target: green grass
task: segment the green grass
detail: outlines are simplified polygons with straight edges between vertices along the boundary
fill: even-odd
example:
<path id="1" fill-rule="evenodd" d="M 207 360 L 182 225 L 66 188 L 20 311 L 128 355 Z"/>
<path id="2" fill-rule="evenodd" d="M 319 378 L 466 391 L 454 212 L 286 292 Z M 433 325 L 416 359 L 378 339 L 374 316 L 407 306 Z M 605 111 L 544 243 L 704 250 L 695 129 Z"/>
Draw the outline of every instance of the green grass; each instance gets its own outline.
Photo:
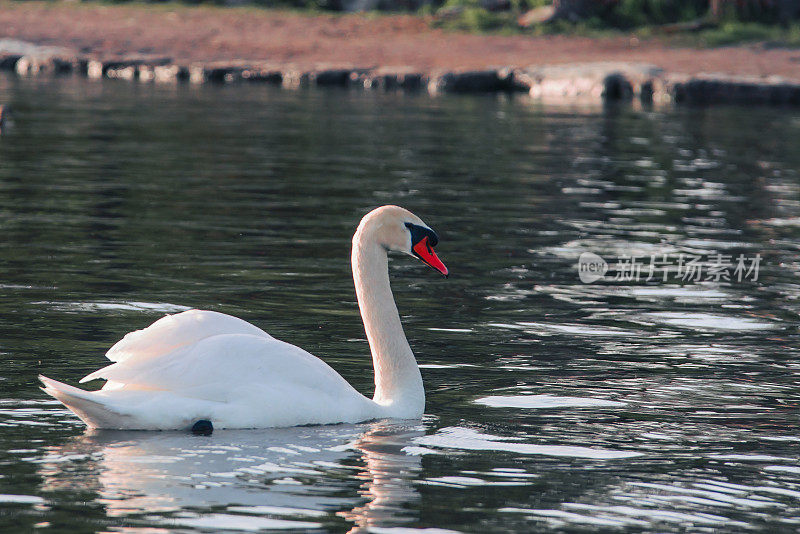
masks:
<path id="1" fill-rule="evenodd" d="M 719 27 L 701 31 L 694 36 L 686 36 L 685 38 L 689 43 L 709 47 L 727 46 L 745 43 L 762 42 L 772 46 L 800 47 L 800 24 L 795 23 L 787 27 L 750 22 L 739 22 L 734 21 L 722 23 Z"/>

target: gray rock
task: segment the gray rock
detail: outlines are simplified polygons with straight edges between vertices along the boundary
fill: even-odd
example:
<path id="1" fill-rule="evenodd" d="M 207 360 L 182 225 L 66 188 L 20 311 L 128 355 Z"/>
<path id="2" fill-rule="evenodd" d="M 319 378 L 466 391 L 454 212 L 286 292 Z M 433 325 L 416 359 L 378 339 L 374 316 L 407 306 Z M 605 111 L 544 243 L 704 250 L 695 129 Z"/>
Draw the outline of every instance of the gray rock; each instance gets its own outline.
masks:
<path id="1" fill-rule="evenodd" d="M 107 69 L 106 73 L 106 77 L 110 79 L 119 79 L 131 81 L 137 79 L 139 76 L 139 66 L 130 65 L 125 67 L 111 68 Z"/>
<path id="2" fill-rule="evenodd" d="M 87 61 L 86 68 L 86 74 L 89 78 L 98 79 L 105 77 L 132 80 L 138 78 L 139 67 L 146 66 L 151 67 L 167 65 L 171 63 L 172 59 L 168 57 L 138 56 L 125 56 L 125 57 L 109 59 L 92 59 Z"/>
<path id="3" fill-rule="evenodd" d="M 502 75 L 496 70 L 484 70 L 480 71 L 446 72 L 433 75 L 428 83 L 428 90 L 430 94 L 449 93 L 473 93 L 482 92 L 505 91 L 509 88 L 507 75 Z"/>
<path id="4" fill-rule="evenodd" d="M 353 77 L 357 78 L 367 71 L 364 69 L 340 68 L 322 68 L 306 70 L 290 68 L 283 71 L 282 82 L 284 87 L 291 88 L 295 88 L 311 86 L 327 87 L 334 86 L 344 87 L 349 85 Z"/>
<path id="5" fill-rule="evenodd" d="M 283 76 L 279 69 L 265 64 L 249 63 L 241 61 L 232 62 L 222 62 L 192 65 L 188 70 L 188 78 L 193 83 L 229 83 L 243 81 L 281 84 Z"/>
<path id="6" fill-rule="evenodd" d="M 414 91 L 421 89 L 427 81 L 424 75 L 409 67 L 385 67 L 376 69 L 359 72 L 354 72 L 351 76 L 351 83 L 369 89 L 381 89 L 389 91 L 395 90 Z"/>
<path id="7" fill-rule="evenodd" d="M 307 87 L 309 84 L 309 73 L 305 71 L 290 68 L 283 71 L 282 76 L 282 86 L 285 88 L 289 88 L 294 89 L 302 87 Z"/>
<path id="8" fill-rule="evenodd" d="M 669 76 L 665 89 L 676 103 L 707 104 L 731 103 L 751 105 L 755 104 L 766 105 L 800 105 L 800 83 L 786 80 L 778 77 L 762 78 L 727 76 L 721 75 L 706 74 L 693 77 Z"/>
<path id="9" fill-rule="evenodd" d="M 26 55 L 19 58 L 15 65 L 15 71 L 20 75 L 31 75 L 47 73 L 56 74 L 68 73 L 72 71 L 78 63 L 77 58 L 68 58 L 52 56 L 30 56 Z"/>
<path id="10" fill-rule="evenodd" d="M 534 98 L 585 99 L 628 99 L 635 96 L 648 101 L 652 100 L 655 83 L 664 73 L 661 69 L 653 65 L 637 63 L 613 62 L 587 63 L 531 67 L 518 74 L 517 78 L 530 86 L 530 93 Z"/>
<path id="11" fill-rule="evenodd" d="M 16 69 L 16 65 L 18 61 L 22 56 L 18 54 L 6 53 L 0 53 L 0 70 L 12 70 L 12 71 Z"/>
<path id="12" fill-rule="evenodd" d="M 339 86 L 343 87 L 348 85 L 350 81 L 351 73 L 353 73 L 353 69 L 322 69 L 309 72 L 308 75 L 308 82 L 317 86 Z"/>
<path id="13" fill-rule="evenodd" d="M 12 54 L 20 56 L 68 56 L 73 55 L 72 51 L 65 48 L 52 46 L 39 45 L 25 41 L 13 39 L 0 39 L 0 54 Z"/>
<path id="14" fill-rule="evenodd" d="M 62 47 L 44 46 L 13 39 L 0 39 L 0 69 L 14 70 L 21 75 L 30 75 L 44 73 L 66 73 L 80 68 L 81 60 L 74 52 Z"/>
<path id="15" fill-rule="evenodd" d="M 147 83 L 155 81 L 155 67 L 151 65 L 140 65 L 138 68 L 138 79 L 140 82 Z"/>
<path id="16" fill-rule="evenodd" d="M 618 72 L 614 72 L 606 76 L 603 80 L 603 89 L 601 96 L 606 100 L 628 100 L 632 98 L 634 93 L 631 81 L 626 78 L 624 74 Z"/>
<path id="17" fill-rule="evenodd" d="M 86 74 L 88 78 L 94 79 L 98 79 L 103 78 L 104 74 L 104 69 L 102 61 L 92 59 L 87 62 L 87 69 Z"/>
<path id="18" fill-rule="evenodd" d="M 202 64 L 204 65 L 192 65 L 189 69 L 189 81 L 197 84 L 210 82 L 213 83 L 229 83 L 241 80 L 241 75 L 244 67 L 228 65 Z"/>
<path id="19" fill-rule="evenodd" d="M 153 71 L 154 81 L 158 83 L 173 83 L 177 82 L 188 81 L 190 76 L 189 69 L 183 66 L 175 65 L 170 65 L 154 66 Z"/>
<path id="20" fill-rule="evenodd" d="M 283 77 L 281 71 L 276 68 L 261 66 L 263 67 L 250 67 L 246 68 L 242 71 L 241 76 L 244 81 L 274 84 L 281 85 Z"/>
<path id="21" fill-rule="evenodd" d="M 529 92 L 531 85 L 531 79 L 522 71 L 513 67 L 500 67 L 497 71 L 505 91 L 516 92 Z"/>

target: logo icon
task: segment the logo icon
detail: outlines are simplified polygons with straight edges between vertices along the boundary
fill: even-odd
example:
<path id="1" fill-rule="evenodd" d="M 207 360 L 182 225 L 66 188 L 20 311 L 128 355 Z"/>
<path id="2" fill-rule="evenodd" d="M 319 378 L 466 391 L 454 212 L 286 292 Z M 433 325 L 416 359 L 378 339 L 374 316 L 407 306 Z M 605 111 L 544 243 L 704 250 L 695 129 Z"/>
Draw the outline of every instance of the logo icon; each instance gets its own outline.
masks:
<path id="1" fill-rule="evenodd" d="M 608 265 L 604 259 L 595 253 L 589 252 L 585 252 L 580 255 L 578 263 L 578 274 L 581 282 L 588 284 L 592 283 L 603 278 L 608 270 Z"/>

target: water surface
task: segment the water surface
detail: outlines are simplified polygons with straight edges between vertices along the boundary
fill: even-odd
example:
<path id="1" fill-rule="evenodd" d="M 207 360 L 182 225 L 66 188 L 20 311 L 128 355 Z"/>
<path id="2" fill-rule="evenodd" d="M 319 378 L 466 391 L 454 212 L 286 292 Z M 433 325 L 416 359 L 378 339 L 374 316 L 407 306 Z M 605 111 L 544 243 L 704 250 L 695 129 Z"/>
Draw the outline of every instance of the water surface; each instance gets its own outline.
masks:
<path id="1" fill-rule="evenodd" d="M 794 110 L 736 108 L 635 110 L 624 107 L 538 107 L 526 98 L 417 96 L 339 91 L 282 91 L 261 87 L 151 87 L 120 83 L 2 77 L 0 100 L 14 108 L 13 120 L 0 139 L 0 508 L 0 530 L 145 532 L 259 530 L 404 532 L 409 529 L 473 532 L 579 530 L 677 532 L 795 531 L 800 523 L 800 453 L 798 448 L 800 267 L 800 115 Z M 349 239 L 361 215 L 386 202 L 407 206 L 440 232 L 439 254 L 453 273 L 447 281 L 409 257 L 392 258 L 389 271 L 405 328 L 422 368 L 428 399 L 424 420 L 243 431 L 217 431 L 210 438 L 175 432 L 86 432 L 80 421 L 37 389 L 38 372 L 72 383 L 104 364 L 104 351 L 123 335 L 166 314 L 197 307 L 234 314 L 321 357 L 365 394 L 372 390 L 371 366 L 349 272 Z M 650 260 L 721 256 L 761 258 L 758 277 L 680 277 L 668 269 L 645 280 Z M 577 261 L 583 251 L 597 254 L 612 264 L 604 279 L 587 285 L 578 278 Z M 644 265 L 640 279 L 615 280 L 615 263 L 636 255 Z"/>

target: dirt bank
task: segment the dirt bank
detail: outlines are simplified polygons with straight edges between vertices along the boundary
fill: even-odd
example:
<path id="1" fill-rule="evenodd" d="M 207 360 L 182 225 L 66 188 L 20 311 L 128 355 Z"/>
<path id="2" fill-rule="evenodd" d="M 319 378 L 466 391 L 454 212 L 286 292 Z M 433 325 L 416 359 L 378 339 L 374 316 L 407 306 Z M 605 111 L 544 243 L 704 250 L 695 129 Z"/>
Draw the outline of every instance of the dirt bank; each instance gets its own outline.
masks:
<path id="1" fill-rule="evenodd" d="M 800 80 L 800 50 L 772 48 L 754 45 L 709 49 L 674 48 L 656 40 L 639 41 L 628 37 L 597 39 L 561 36 L 543 37 L 470 35 L 432 29 L 422 18 L 405 15 L 377 16 L 355 15 L 311 15 L 252 8 L 231 8 L 129 5 L 112 6 L 70 3 L 0 2 L 0 38 L 14 38 L 43 44 L 63 46 L 91 56 L 108 57 L 133 53 L 169 56 L 176 62 L 216 61 L 240 59 L 262 61 L 305 68 L 324 64 L 356 67 L 405 66 L 422 71 L 441 69 L 477 69 L 509 65 L 522 66 L 598 61 L 631 61 L 655 64 L 668 71 L 690 74 L 709 72 L 756 76 L 777 75 Z"/>

